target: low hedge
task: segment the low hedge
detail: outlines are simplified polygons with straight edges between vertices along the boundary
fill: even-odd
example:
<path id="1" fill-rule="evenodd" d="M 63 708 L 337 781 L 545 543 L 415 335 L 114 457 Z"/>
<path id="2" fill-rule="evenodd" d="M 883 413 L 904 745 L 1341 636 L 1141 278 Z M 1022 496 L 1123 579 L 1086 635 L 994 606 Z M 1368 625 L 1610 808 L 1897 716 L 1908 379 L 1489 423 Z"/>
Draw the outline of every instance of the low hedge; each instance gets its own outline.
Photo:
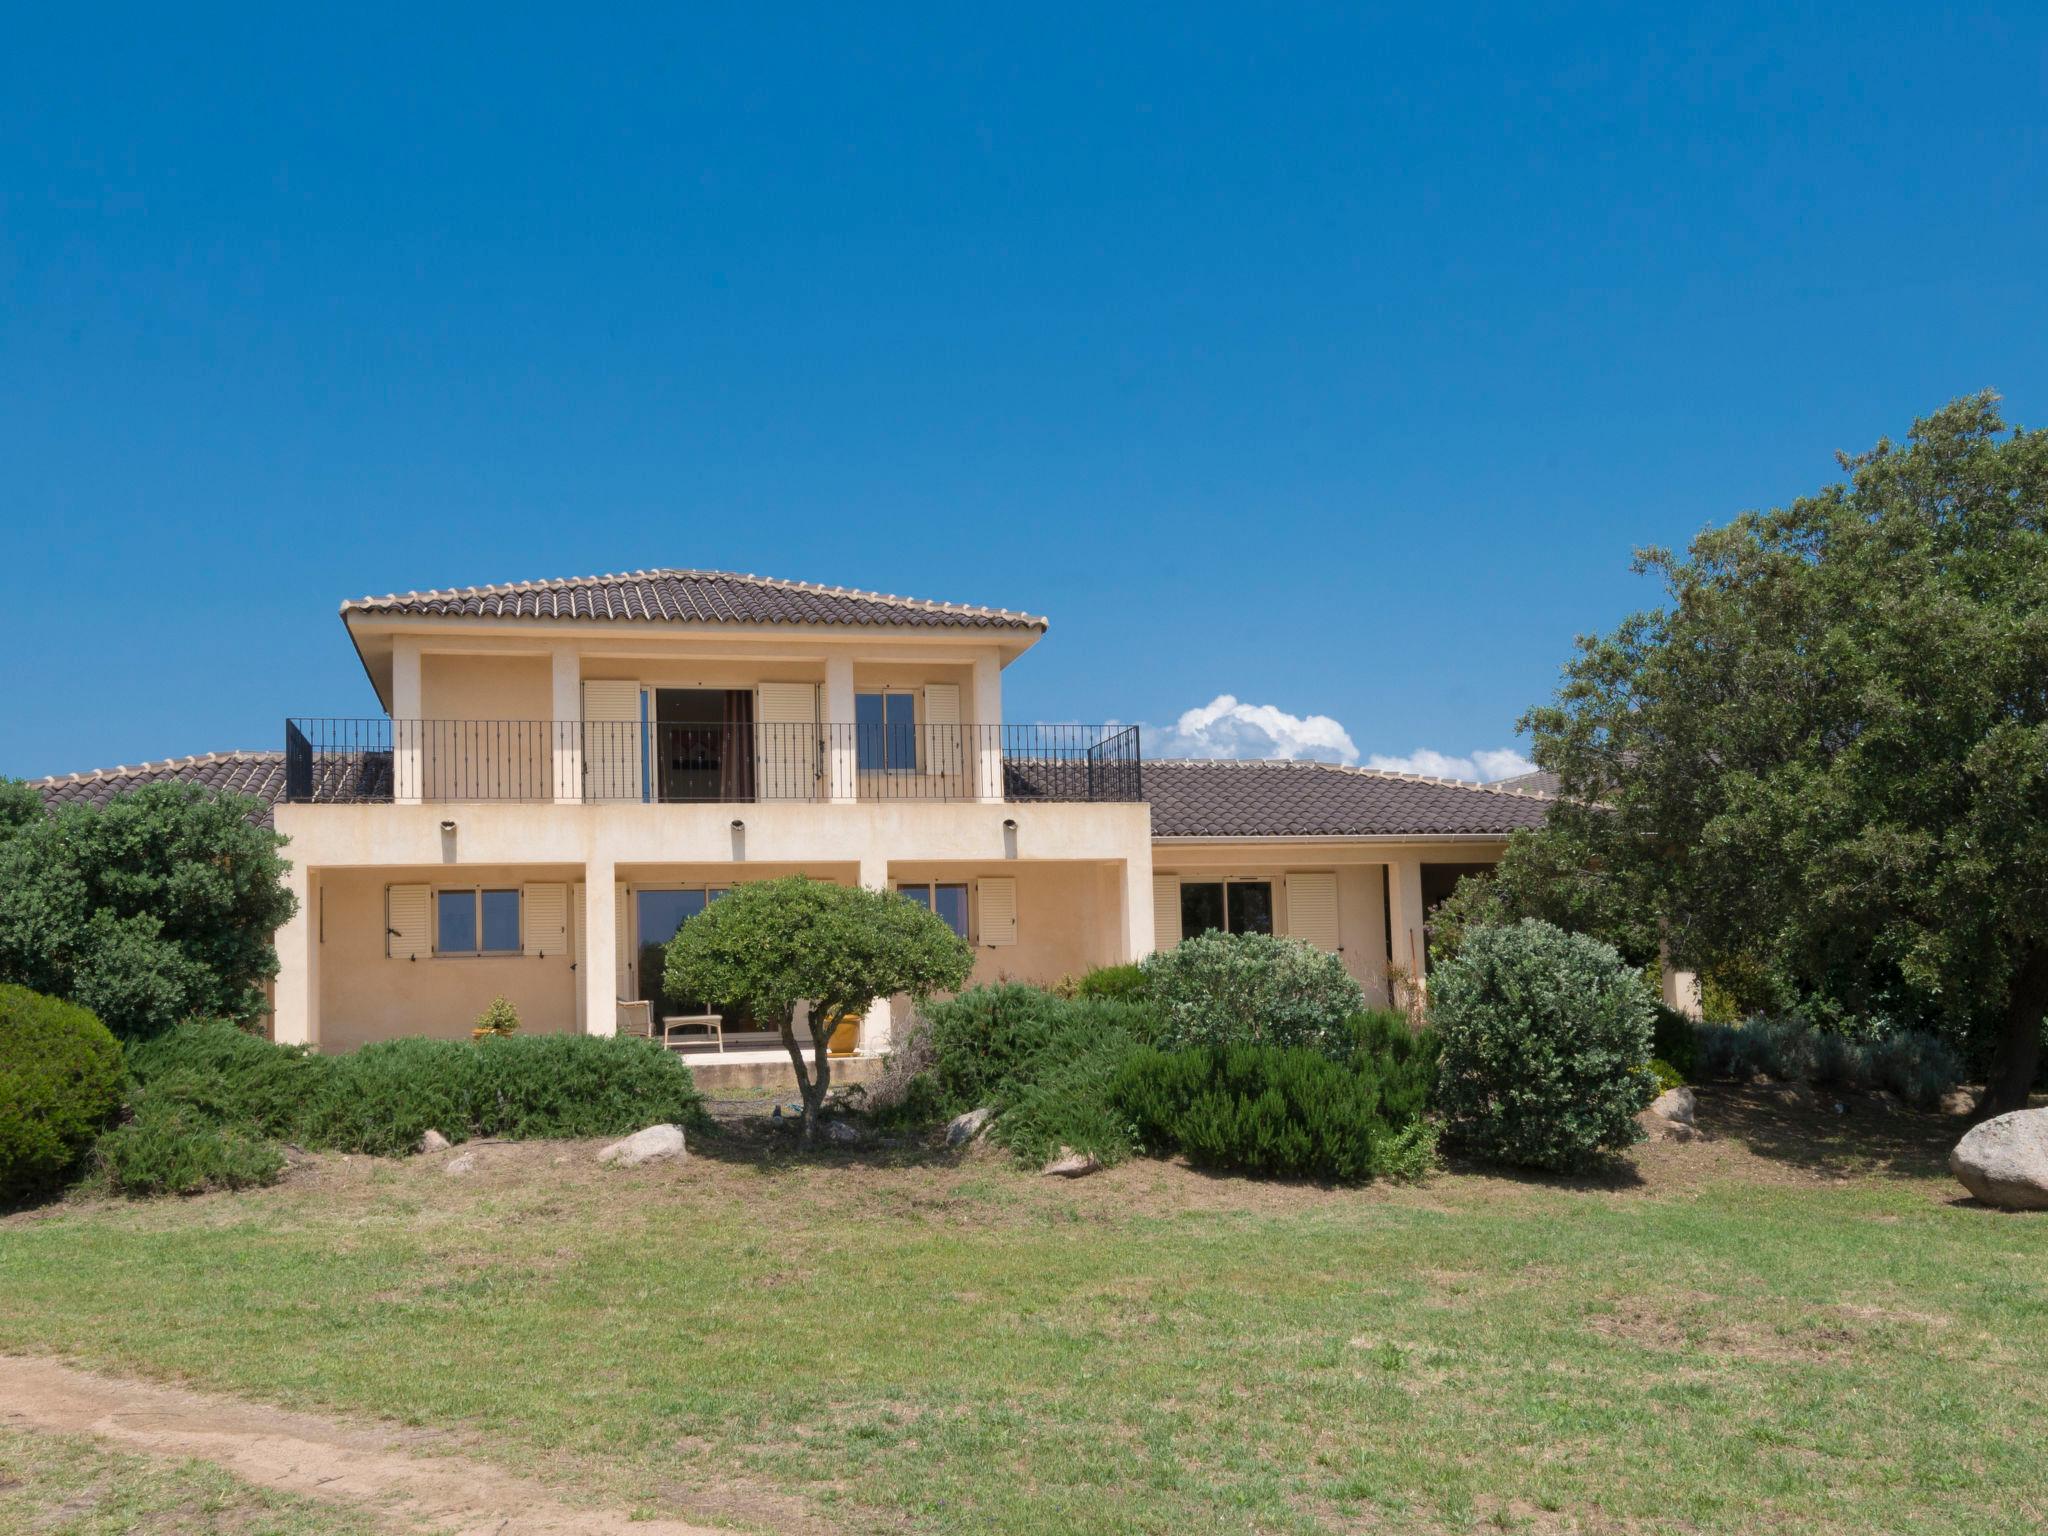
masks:
<path id="1" fill-rule="evenodd" d="M 84 1008 L 16 986 L 0 986 L 0 1203 L 12 1203 L 58 1188 L 121 1108 L 127 1079 L 120 1045 L 99 1020 Z"/>
<path id="2" fill-rule="evenodd" d="M 1434 1161 L 1434 1135 L 1425 1119 L 1389 1106 L 1418 1104 L 1426 1097 L 1434 1050 L 1420 1049 L 1398 1064 L 1364 1051 L 1343 1064 L 1314 1049 L 1266 1045 L 1234 1045 L 1173 1051 L 1139 1050 L 1122 1066 L 1112 1098 L 1130 1117 L 1143 1144 L 1158 1152 L 1179 1151 L 1197 1166 L 1354 1183 L 1380 1176 L 1416 1177 Z"/>
<path id="3" fill-rule="evenodd" d="M 1858 1039 L 1818 1028 L 1798 1016 L 1780 1019 L 1755 1019 L 1739 1025 L 1695 1025 L 1701 1075 L 1708 1077 L 1745 1077 L 1759 1074 L 1861 1091 L 1885 1089 L 1918 1110 L 1936 1109 L 1944 1093 L 1962 1080 L 1965 1070 L 1958 1054 L 1941 1038 L 1921 1031 L 1901 1030 L 1876 1038 Z"/>

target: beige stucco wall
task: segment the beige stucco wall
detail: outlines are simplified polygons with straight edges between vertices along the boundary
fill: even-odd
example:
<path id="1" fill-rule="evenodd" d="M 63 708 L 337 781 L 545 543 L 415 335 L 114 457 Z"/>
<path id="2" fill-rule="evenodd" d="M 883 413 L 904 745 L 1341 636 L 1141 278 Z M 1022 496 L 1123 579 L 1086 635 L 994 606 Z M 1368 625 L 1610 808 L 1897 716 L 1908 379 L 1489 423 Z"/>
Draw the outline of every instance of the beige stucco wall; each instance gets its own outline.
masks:
<path id="1" fill-rule="evenodd" d="M 1012 863 L 967 865 L 911 861 L 891 864 L 891 882 L 964 882 L 970 886 L 970 940 L 975 944 L 975 966 L 969 984 L 1022 981 L 1045 985 L 1127 957 L 1120 951 L 1122 886 L 1120 870 L 1096 863 Z M 1011 945 L 988 946 L 982 931 L 978 882 L 985 878 L 1010 878 L 1016 880 L 1017 942 Z"/>
<path id="2" fill-rule="evenodd" d="M 297 892 L 335 880 L 382 889 L 392 871 L 431 871 L 436 880 L 471 882 L 479 870 L 545 868 L 586 884 L 587 948 L 594 957 L 611 954 L 615 883 L 678 868 L 734 881 L 794 869 L 842 872 L 870 886 L 885 886 L 903 870 L 938 866 L 1015 874 L 1019 880 L 1020 943 L 980 962 L 989 972 L 1049 980 L 1086 965 L 1142 954 L 1152 941 L 1149 808 L 1134 804 L 770 803 L 749 805 L 535 804 L 514 802 L 453 805 L 280 805 L 276 811 Z M 312 940 L 305 911 L 279 933 L 278 1038 L 335 1047 L 341 1038 L 325 1028 L 330 1009 L 343 1006 L 348 1019 L 400 1016 L 347 1002 L 355 981 L 352 959 Z M 615 1014 L 615 969 L 599 962 L 581 972 L 582 1016 L 594 1027 L 607 1030 Z M 381 950 L 381 918 L 365 925 Z M 1048 867 L 1085 865 L 1086 874 Z"/>
<path id="3" fill-rule="evenodd" d="M 1496 863 L 1506 847 L 1502 839 L 1443 838 L 1397 841 L 1392 839 L 1241 843 L 1162 840 L 1154 848 L 1154 873 L 1193 879 L 1229 877 L 1271 879 L 1274 889 L 1276 932 L 1287 933 L 1286 875 L 1292 872 L 1331 871 L 1337 880 L 1339 942 L 1342 961 L 1376 1007 L 1394 1003 L 1388 980 L 1388 895 L 1406 874 L 1412 886 L 1423 863 Z M 1404 953 L 1416 946 L 1412 936 L 1406 944 L 1396 939 L 1396 949 Z M 1419 912 L 1407 926 L 1420 924 Z"/>
<path id="4" fill-rule="evenodd" d="M 397 883 L 424 883 L 437 887 L 518 887 L 530 882 L 571 880 L 573 871 L 505 865 L 437 866 L 324 872 L 317 881 L 315 918 L 320 955 L 320 1042 L 324 1050 L 343 1051 L 374 1041 L 413 1035 L 465 1039 L 477 1015 L 497 996 L 504 996 L 518 1009 L 523 1033 L 566 1032 L 575 1029 L 575 978 L 567 953 L 538 958 L 495 956 L 392 959 L 386 954 L 386 886 Z"/>

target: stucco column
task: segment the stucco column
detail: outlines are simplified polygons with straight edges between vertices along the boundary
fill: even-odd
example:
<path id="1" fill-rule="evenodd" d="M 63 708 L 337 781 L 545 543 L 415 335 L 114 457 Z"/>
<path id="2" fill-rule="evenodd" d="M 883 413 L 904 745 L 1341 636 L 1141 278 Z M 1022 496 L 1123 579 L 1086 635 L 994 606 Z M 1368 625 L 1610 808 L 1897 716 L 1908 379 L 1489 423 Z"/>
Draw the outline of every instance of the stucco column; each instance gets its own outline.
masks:
<path id="1" fill-rule="evenodd" d="M 1392 950 L 1389 968 L 1406 976 L 1409 989 L 1403 994 L 1389 997 L 1394 1006 L 1401 1007 L 1420 1002 L 1425 993 L 1425 933 L 1420 858 L 1397 858 L 1388 863 L 1389 928 Z"/>
<path id="2" fill-rule="evenodd" d="M 973 664 L 972 689 L 972 712 L 977 798 L 983 802 L 1000 802 L 1003 798 L 1001 731 L 1002 718 L 1000 662 L 994 650 L 977 655 Z"/>
<path id="3" fill-rule="evenodd" d="M 890 1049 L 892 1041 L 893 1000 L 887 996 L 879 999 L 869 1008 L 862 1021 L 860 1037 L 861 1049 L 868 1053 L 879 1054 Z M 862 887 L 873 890 L 887 890 L 890 884 L 888 864 L 885 856 L 870 854 L 862 857 L 859 867 L 859 882 Z M 814 1019 L 813 1028 L 820 1027 Z"/>
<path id="4" fill-rule="evenodd" d="M 616 925 L 627 917 L 618 911 L 615 890 L 616 869 L 611 859 L 591 859 L 585 866 L 584 946 L 581 977 L 584 1028 L 589 1035 L 616 1035 L 618 990 Z"/>
<path id="5" fill-rule="evenodd" d="M 319 969 L 318 881 L 301 863 L 294 860 L 284 881 L 297 902 L 293 917 L 274 935 L 280 967 L 274 989 L 273 1038 L 280 1044 L 318 1046 L 320 986 Z"/>
<path id="6" fill-rule="evenodd" d="M 553 791 L 556 804 L 579 804 L 583 797 L 583 746 L 581 726 L 580 658 L 573 645 L 559 644 L 551 652 L 552 677 L 550 729 L 553 743 Z"/>
<path id="7" fill-rule="evenodd" d="M 1154 951 L 1155 943 L 1155 927 L 1153 869 L 1147 845 L 1146 857 L 1127 859 L 1122 866 L 1123 960 L 1136 963 Z"/>
<path id="8" fill-rule="evenodd" d="M 418 639 L 401 636 L 394 639 L 392 661 L 391 709 L 394 789 L 394 800 L 400 804 L 421 804 L 423 780 L 421 712 L 421 651 Z"/>
<path id="9" fill-rule="evenodd" d="M 855 695 L 852 657 L 846 654 L 833 654 L 826 657 L 823 721 L 823 733 L 826 741 L 828 798 L 833 803 L 851 803 L 857 799 L 858 786 L 855 730 Z"/>

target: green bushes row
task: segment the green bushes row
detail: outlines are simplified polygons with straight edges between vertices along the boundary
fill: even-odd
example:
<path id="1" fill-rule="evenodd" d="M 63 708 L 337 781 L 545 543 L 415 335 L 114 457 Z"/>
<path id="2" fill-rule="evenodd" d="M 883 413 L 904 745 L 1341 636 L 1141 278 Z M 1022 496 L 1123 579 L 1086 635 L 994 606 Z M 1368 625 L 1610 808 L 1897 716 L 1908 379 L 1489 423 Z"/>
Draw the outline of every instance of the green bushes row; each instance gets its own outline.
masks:
<path id="1" fill-rule="evenodd" d="M 622 1038 L 488 1035 L 476 1043 L 406 1038 L 330 1058 L 262 1040 L 225 1021 L 190 1022 L 123 1051 L 87 1010 L 14 987 L 0 987 L 0 1200 L 9 1203 L 53 1191 L 87 1164 L 103 1187 L 128 1194 L 188 1193 L 271 1182 L 284 1168 L 283 1144 L 379 1154 L 410 1152 L 430 1127 L 456 1142 L 478 1136 L 518 1139 L 616 1136 L 657 1122 L 702 1123 L 702 1102 L 686 1064 L 651 1041 Z M 127 1122 L 113 1125 L 126 1103 Z"/>
<path id="2" fill-rule="evenodd" d="M 1755 1019 L 1739 1025 L 1696 1025 L 1700 1074 L 1705 1077 L 1747 1077 L 1760 1074 L 1859 1091 L 1885 1089 L 1916 1109 L 1936 1108 L 1944 1093 L 1964 1078 L 1961 1058 L 1943 1039 L 1927 1033 L 1905 1030 L 1877 1038 L 1859 1039 L 1819 1029 L 1797 1017 L 1782 1019 Z"/>
<path id="3" fill-rule="evenodd" d="M 1027 1161 L 1043 1162 L 1065 1147 L 1113 1164 L 1143 1147 L 1184 1153 L 1206 1167 L 1334 1179 L 1415 1174 L 1433 1158 L 1433 1137 L 1423 1122 L 1435 1068 L 1434 1038 L 1415 1035 L 1398 1012 L 1359 1013 L 1316 1028 L 1320 1049 L 1243 1039 L 1217 1045 L 1173 1048 L 1174 1032 L 1153 990 L 1064 998 L 1034 986 L 1007 984 L 977 988 L 928 1007 L 890 1062 L 892 1082 L 875 1100 L 891 1118 L 926 1124 L 980 1106 L 997 1110 L 990 1138 Z"/>

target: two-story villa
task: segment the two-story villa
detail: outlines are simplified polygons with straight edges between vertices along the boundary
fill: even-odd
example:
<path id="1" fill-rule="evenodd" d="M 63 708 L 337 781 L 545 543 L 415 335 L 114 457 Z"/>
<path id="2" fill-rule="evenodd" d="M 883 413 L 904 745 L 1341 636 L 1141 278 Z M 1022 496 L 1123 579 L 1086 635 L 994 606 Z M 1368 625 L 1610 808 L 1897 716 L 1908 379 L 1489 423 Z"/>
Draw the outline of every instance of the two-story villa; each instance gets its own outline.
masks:
<path id="1" fill-rule="evenodd" d="M 663 570 L 350 600 L 340 615 L 386 714 L 370 719 L 292 718 L 282 752 L 228 753 L 40 781 L 49 800 L 98 800 L 155 778 L 189 778 L 257 794 L 286 838 L 298 913 L 279 935 L 274 1035 L 336 1051 L 403 1034 L 460 1034 L 494 996 L 511 999 L 529 1030 L 613 1031 L 620 1021 L 694 1006 L 662 995 L 658 947 L 733 883 L 792 873 L 900 891 L 937 912 L 977 948 L 977 978 L 1050 981 L 1142 955 L 1205 927 L 1290 934 L 1338 953 L 1372 998 L 1386 1000 L 1423 969 L 1425 913 L 1463 872 L 1496 861 L 1510 832 L 1543 819 L 1547 796 L 1316 763 L 1143 760 L 1135 727 L 1014 723 L 1003 714 L 1003 674 L 1047 632 L 1035 615 L 715 572 Z M 861 1027 L 863 1055 L 888 1047 L 892 1009 L 882 1004 Z M 728 1018 L 726 1052 L 773 1043 Z"/>

